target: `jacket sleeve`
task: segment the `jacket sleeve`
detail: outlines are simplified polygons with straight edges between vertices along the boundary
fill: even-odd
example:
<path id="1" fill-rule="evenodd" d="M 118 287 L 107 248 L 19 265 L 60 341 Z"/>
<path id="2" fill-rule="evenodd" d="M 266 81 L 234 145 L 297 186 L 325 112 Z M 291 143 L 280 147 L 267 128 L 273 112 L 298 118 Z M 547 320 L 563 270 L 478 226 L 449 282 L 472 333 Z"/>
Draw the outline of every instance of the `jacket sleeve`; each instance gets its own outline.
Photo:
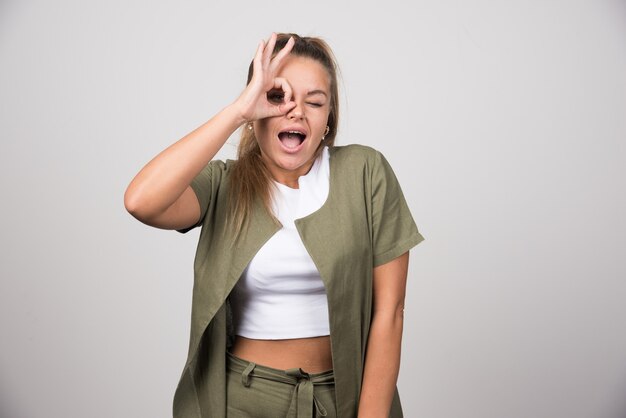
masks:
<path id="1" fill-rule="evenodd" d="M 401 255 L 424 240 L 417 227 L 411 214 L 398 181 L 391 167 L 385 157 L 377 150 L 372 170 L 372 235 L 374 262 L 375 267 L 386 263 Z"/>
<path id="2" fill-rule="evenodd" d="M 218 160 L 212 160 L 202 170 L 192 181 L 190 185 L 197 197 L 200 207 L 201 214 L 197 223 L 188 227 L 181 229 L 177 229 L 176 231 L 184 234 L 193 229 L 203 224 L 203 222 L 210 204 L 214 199 L 218 189 L 224 163 Z"/>

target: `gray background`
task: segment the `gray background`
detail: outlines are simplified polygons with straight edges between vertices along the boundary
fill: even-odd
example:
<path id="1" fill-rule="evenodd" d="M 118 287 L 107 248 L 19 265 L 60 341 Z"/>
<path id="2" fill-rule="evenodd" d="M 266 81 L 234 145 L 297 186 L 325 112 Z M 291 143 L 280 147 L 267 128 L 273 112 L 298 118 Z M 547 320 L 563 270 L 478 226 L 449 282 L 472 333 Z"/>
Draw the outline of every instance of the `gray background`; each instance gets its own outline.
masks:
<path id="1" fill-rule="evenodd" d="M 300 2 L 154 1 L 0 0 L 0 181 L 2 193 L 0 287 L 0 414 L 1 418 L 66 417 L 169 417 L 173 393 L 187 353 L 194 252 L 199 230 L 186 235 L 150 228 L 136 221 L 123 208 L 123 192 L 134 175 L 153 156 L 209 118 L 239 94 L 257 42 L 272 30 L 324 36 L 334 48 L 343 72 L 340 144 L 363 143 L 381 150 L 393 164 L 425 241 L 412 250 L 400 389 L 407 417 L 450 418 L 618 418 L 626 416 L 626 190 L 626 8 L 623 1 L 470 1 Z M 235 137 L 217 157 L 234 157 Z"/>

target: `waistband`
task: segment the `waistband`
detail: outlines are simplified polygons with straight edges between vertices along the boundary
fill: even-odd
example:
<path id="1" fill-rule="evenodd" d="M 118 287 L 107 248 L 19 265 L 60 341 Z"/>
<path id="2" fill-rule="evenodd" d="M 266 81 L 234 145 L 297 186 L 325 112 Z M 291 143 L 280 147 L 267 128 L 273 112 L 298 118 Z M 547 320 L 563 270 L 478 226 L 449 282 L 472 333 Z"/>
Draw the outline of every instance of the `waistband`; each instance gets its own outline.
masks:
<path id="1" fill-rule="evenodd" d="M 286 418 L 313 418 L 313 406 L 322 417 L 327 416 L 327 410 L 314 395 L 314 386 L 327 385 L 334 385 L 334 374 L 333 370 L 311 374 L 305 372 L 299 368 L 293 368 L 285 370 L 277 369 L 253 363 L 235 356 L 227 351 L 227 368 L 231 371 L 242 374 L 242 383 L 245 387 L 249 387 L 251 378 L 263 379 L 292 385 L 294 388 L 290 405 Z"/>

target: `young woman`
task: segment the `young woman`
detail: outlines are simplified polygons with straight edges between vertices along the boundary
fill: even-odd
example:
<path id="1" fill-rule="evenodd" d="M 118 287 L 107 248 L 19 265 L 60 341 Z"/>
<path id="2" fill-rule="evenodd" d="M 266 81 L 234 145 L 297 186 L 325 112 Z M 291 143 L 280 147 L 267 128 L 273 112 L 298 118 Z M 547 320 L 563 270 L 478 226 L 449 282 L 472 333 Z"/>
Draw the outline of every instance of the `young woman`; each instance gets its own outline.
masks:
<path id="1" fill-rule="evenodd" d="M 189 354 L 174 399 L 174 418 L 237 417 L 402 417 L 396 384 L 399 369 L 408 250 L 423 240 L 414 222 L 394 173 L 382 153 L 362 145 L 335 146 L 339 114 L 336 64 L 329 46 L 321 39 L 287 34 L 272 35 L 267 43 L 262 41 L 250 66 L 247 86 L 238 98 L 211 119 L 157 155 L 134 177 L 125 194 L 125 209 L 145 224 L 184 233 L 197 226 L 202 226 L 196 254 Z M 239 127 L 242 131 L 237 160 L 218 161 L 212 158 Z"/>

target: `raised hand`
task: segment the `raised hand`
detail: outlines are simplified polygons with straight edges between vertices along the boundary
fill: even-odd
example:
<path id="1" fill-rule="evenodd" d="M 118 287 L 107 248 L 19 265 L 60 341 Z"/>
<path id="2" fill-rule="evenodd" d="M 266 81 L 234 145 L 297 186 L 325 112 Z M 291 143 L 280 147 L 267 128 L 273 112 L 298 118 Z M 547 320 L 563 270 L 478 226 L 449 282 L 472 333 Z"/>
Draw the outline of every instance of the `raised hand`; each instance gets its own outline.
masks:
<path id="1" fill-rule="evenodd" d="M 285 114 L 295 107 L 295 103 L 291 101 L 292 90 L 287 80 L 276 76 L 281 63 L 290 52 L 294 44 L 294 39 L 290 38 L 283 49 L 272 59 L 271 56 L 275 46 L 277 37 L 274 32 L 267 43 L 261 41 L 257 49 L 253 62 L 253 74 L 250 82 L 245 89 L 234 103 L 244 121 L 249 122 L 268 117 L 279 116 Z"/>

